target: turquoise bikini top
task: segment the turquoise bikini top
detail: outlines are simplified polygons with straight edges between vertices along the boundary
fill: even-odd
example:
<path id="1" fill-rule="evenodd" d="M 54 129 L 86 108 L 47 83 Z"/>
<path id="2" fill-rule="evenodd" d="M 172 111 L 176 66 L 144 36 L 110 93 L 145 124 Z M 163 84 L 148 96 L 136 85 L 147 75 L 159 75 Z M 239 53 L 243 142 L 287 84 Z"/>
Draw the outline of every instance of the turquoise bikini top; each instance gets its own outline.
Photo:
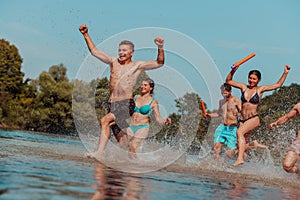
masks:
<path id="1" fill-rule="evenodd" d="M 143 115 L 147 115 L 150 116 L 152 112 L 151 105 L 154 100 L 153 97 L 149 104 L 145 105 L 144 105 L 139 108 L 136 106 L 135 105 L 134 112 L 137 112 Z M 139 95 L 136 95 L 134 99 L 135 103 Z"/>

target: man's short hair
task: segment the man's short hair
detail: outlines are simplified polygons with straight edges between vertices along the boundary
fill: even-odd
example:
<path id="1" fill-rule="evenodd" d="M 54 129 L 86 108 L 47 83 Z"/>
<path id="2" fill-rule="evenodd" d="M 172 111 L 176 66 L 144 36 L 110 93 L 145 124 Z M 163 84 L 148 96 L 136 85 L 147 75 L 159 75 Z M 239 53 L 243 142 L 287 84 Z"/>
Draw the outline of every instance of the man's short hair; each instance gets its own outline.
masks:
<path id="1" fill-rule="evenodd" d="M 119 46 L 122 45 L 129 45 L 131 48 L 133 52 L 134 50 L 134 46 L 133 42 L 126 40 L 124 40 L 120 42 Z"/>
<path id="2" fill-rule="evenodd" d="M 224 90 L 230 92 L 232 89 L 231 85 L 230 85 L 226 83 L 225 83 L 221 86 L 220 90 L 221 89 L 223 92 Z"/>

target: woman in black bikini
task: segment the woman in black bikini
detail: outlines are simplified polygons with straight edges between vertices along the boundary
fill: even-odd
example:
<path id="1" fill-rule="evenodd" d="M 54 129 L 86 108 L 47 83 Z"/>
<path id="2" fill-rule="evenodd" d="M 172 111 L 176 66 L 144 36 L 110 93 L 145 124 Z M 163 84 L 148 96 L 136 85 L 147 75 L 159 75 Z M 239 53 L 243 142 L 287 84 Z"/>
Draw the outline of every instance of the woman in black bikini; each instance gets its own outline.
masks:
<path id="1" fill-rule="evenodd" d="M 268 86 L 258 86 L 258 84 L 261 79 L 261 73 L 257 70 L 253 70 L 249 72 L 248 79 L 248 85 L 241 83 L 232 80 L 234 74 L 238 68 L 238 67 L 233 68 L 226 78 L 226 82 L 232 86 L 240 89 L 242 93 L 241 98 L 242 104 L 240 124 L 237 131 L 238 143 L 238 157 L 233 166 L 237 166 L 244 163 L 244 153 L 246 149 L 246 144 L 245 135 L 254 129 L 258 127 L 260 122 L 257 110 L 258 105 L 262 96 L 263 92 L 268 91 L 274 90 L 281 87 L 285 80 L 290 69 L 290 67 L 286 65 L 284 68 L 284 72 L 280 78 L 275 84 Z"/>

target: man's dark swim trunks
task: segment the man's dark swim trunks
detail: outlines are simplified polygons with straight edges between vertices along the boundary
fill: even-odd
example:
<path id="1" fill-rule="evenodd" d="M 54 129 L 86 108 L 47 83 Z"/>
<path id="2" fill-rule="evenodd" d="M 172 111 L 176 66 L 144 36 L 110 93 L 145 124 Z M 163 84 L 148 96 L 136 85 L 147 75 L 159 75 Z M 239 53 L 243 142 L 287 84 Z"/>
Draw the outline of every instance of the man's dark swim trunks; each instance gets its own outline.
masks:
<path id="1" fill-rule="evenodd" d="M 112 125 L 111 128 L 116 138 L 122 128 L 123 129 L 129 127 L 129 125 L 126 120 L 131 117 L 134 112 L 135 104 L 136 103 L 132 100 L 134 99 L 126 99 L 121 101 L 111 102 L 109 104 L 109 112 L 111 112 L 115 117 L 116 124 Z"/>

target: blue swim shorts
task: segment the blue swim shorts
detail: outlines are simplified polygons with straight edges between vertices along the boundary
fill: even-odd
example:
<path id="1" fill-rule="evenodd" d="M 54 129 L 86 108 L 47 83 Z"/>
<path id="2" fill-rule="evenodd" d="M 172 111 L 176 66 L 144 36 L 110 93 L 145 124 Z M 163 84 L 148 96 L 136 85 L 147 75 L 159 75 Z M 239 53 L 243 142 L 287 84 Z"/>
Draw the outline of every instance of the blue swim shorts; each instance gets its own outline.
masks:
<path id="1" fill-rule="evenodd" d="M 214 144 L 218 142 L 222 143 L 223 144 L 229 148 L 232 149 L 236 149 L 237 147 L 237 137 L 236 132 L 238 127 L 236 126 L 226 126 L 222 124 L 220 124 L 215 131 L 214 138 Z"/>

